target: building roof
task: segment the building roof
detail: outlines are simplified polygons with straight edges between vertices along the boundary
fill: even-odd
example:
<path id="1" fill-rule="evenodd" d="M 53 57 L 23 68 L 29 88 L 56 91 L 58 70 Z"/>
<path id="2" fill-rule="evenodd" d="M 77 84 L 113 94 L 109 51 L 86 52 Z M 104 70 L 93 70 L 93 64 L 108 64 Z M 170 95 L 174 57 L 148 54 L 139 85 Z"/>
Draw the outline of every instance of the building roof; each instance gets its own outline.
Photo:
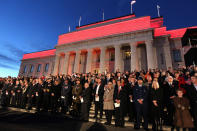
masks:
<path id="1" fill-rule="evenodd" d="M 81 41 L 88 40 L 96 38 L 100 38 L 106 36 L 107 36 L 124 33 L 131 32 L 139 30 L 142 30 L 152 28 L 150 22 L 150 16 L 144 16 L 146 17 L 142 17 L 125 21 L 123 21 L 106 25 L 101 26 L 93 28 L 82 30 L 81 30 L 74 32 L 67 33 L 59 36 L 58 43 L 58 45 L 67 44 L 69 43 Z"/>
<path id="2" fill-rule="evenodd" d="M 197 28 L 197 26 L 185 28 L 171 30 L 167 30 L 167 29 L 163 24 L 163 17 L 152 18 L 152 20 L 150 16 L 147 16 L 136 18 L 134 14 L 130 15 L 129 15 L 111 19 L 94 23 L 86 25 L 79 27 L 75 28 L 78 30 L 71 32 L 65 34 L 59 35 L 57 46 L 61 45 L 80 41 L 89 40 L 97 38 L 101 38 L 107 36 L 131 32 L 139 30 L 143 30 L 151 28 L 154 28 L 154 37 L 169 35 L 170 35 L 170 38 L 178 38 L 183 37 L 183 36 L 188 28 L 190 29 L 193 28 Z M 56 49 L 50 49 L 52 50 L 48 50 L 26 54 L 25 53 L 22 60 L 36 58 L 52 56 L 56 55 L 55 54 Z"/>
<path id="3" fill-rule="evenodd" d="M 38 52 L 28 53 L 29 54 L 24 54 L 22 60 L 28 59 L 39 58 L 51 56 L 54 56 L 55 54 L 56 49 L 52 49 L 50 50 L 46 50 Z"/>

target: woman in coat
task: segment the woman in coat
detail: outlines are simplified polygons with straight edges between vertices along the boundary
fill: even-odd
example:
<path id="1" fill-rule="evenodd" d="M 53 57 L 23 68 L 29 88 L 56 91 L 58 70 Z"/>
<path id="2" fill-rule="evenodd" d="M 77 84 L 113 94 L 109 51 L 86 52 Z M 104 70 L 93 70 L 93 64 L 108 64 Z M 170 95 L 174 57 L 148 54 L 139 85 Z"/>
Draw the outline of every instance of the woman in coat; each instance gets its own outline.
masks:
<path id="1" fill-rule="evenodd" d="M 189 101 L 187 98 L 183 97 L 183 90 L 179 89 L 178 88 L 177 93 L 178 96 L 173 99 L 174 104 L 175 108 L 174 124 L 176 127 L 177 131 L 179 131 L 181 127 L 182 129 L 183 127 L 183 131 L 187 130 L 185 129 L 188 128 L 189 130 L 190 131 L 192 127 L 193 128 L 194 128 L 194 124 L 193 124 L 191 115 L 189 111 L 190 106 Z"/>
<path id="2" fill-rule="evenodd" d="M 103 109 L 104 109 L 107 121 L 105 124 L 107 125 L 111 125 L 112 116 L 114 108 L 114 100 L 113 102 L 114 88 L 112 82 L 107 82 L 109 83 L 105 86 L 104 91 L 104 100 L 103 105 L 104 103 Z"/>
<path id="3" fill-rule="evenodd" d="M 158 79 L 156 78 L 154 78 L 152 85 L 152 87 L 150 91 L 152 104 L 152 116 L 153 120 L 152 123 L 152 127 L 153 131 L 163 130 L 162 129 L 162 113 L 163 105 L 162 107 L 163 97 L 163 90 L 160 86 L 158 82 Z"/>

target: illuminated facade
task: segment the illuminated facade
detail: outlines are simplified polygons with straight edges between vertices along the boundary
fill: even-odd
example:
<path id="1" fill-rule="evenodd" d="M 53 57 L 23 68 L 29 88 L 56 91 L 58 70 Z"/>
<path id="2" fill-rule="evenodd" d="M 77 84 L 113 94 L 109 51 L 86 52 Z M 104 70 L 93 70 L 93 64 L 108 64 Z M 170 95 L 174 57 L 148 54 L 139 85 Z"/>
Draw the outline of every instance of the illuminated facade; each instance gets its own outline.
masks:
<path id="1" fill-rule="evenodd" d="M 155 68 L 166 69 L 169 67 L 176 68 L 180 65 L 185 65 L 184 55 L 185 53 L 182 47 L 182 43 L 181 39 L 189 28 L 185 28 L 173 30 L 167 30 L 163 23 L 163 17 L 155 18 L 151 19 L 151 16 L 137 17 L 134 15 L 125 16 L 104 21 L 78 27 L 77 27 L 75 31 L 60 35 L 55 49 L 27 54 L 24 54 L 21 64 L 21 67 L 19 73 L 20 76 L 32 76 L 39 77 L 43 75 L 71 74 L 74 72 L 80 73 L 97 72 L 113 72 L 118 69 L 121 71 L 146 70 L 150 68 L 155 69 Z"/>

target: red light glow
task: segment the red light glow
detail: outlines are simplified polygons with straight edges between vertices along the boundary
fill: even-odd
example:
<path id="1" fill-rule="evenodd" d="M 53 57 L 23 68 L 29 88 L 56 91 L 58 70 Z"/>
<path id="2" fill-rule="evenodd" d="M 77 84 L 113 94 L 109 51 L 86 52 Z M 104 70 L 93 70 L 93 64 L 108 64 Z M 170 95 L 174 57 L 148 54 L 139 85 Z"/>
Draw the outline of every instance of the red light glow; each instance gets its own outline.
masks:
<path id="1" fill-rule="evenodd" d="M 103 26 L 92 28 L 84 30 L 74 32 L 65 34 L 59 36 L 58 43 L 58 45 L 62 45 L 63 44 L 75 42 L 85 40 L 102 37 L 111 35 L 123 33 L 146 29 L 151 28 L 150 23 L 150 16 L 146 16 L 146 17 L 137 18 L 132 20 L 125 21 L 116 23 Z"/>
<path id="2" fill-rule="evenodd" d="M 37 52 L 26 54 L 23 55 L 23 60 L 27 59 L 38 58 L 43 57 L 54 56 L 55 54 L 56 49 L 51 49 L 53 50 L 49 50 L 38 52 Z"/>

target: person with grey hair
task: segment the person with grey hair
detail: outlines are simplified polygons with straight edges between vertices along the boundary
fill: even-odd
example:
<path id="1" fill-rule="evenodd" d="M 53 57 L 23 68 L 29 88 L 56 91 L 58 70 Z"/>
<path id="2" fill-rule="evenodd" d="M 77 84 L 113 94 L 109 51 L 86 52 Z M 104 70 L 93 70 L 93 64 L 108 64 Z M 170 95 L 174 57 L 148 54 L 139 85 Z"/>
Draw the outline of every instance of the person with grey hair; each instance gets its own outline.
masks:
<path id="1" fill-rule="evenodd" d="M 174 81 L 174 80 L 172 76 L 168 76 L 167 79 L 167 80 L 164 84 L 163 86 L 164 90 L 164 104 L 167 109 L 167 115 L 168 113 L 167 118 L 168 122 L 167 124 L 171 126 L 171 130 L 174 130 L 173 120 L 174 108 L 173 102 L 173 98 L 175 98 L 176 94 L 176 90 L 179 88 L 177 84 Z"/>

